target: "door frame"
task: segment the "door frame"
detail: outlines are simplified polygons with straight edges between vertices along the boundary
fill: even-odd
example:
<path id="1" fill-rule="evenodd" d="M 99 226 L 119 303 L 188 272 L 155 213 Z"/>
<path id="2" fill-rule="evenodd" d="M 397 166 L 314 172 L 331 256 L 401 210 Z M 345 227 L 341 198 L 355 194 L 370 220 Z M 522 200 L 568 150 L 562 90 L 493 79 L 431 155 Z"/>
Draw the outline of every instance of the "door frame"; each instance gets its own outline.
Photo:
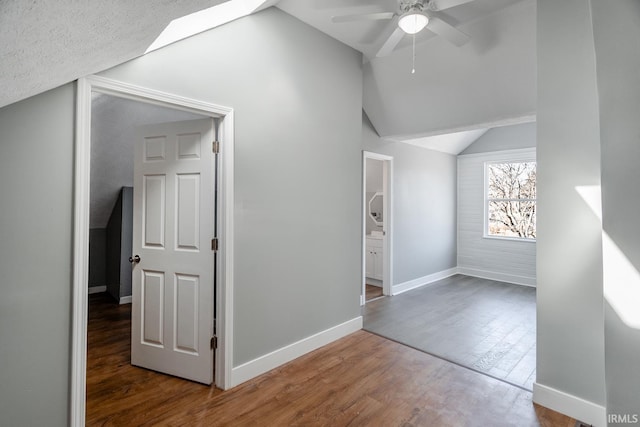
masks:
<path id="1" fill-rule="evenodd" d="M 384 220 L 383 251 L 383 295 L 388 296 L 392 296 L 393 270 L 393 188 L 393 157 L 377 153 L 367 151 L 363 151 L 362 162 L 362 235 L 361 250 L 362 262 L 361 305 L 366 304 L 366 227 L 368 200 L 366 201 L 367 159 L 380 160 L 383 164 L 383 216 Z"/>
<path id="2" fill-rule="evenodd" d="M 231 386 L 233 351 L 233 276 L 234 154 L 234 109 L 138 86 L 99 76 L 88 76 L 78 80 L 76 90 L 76 124 L 74 170 L 74 218 L 73 261 L 71 379 L 71 405 L 70 426 L 84 426 L 86 407 L 86 375 L 88 300 L 88 266 L 91 140 L 91 114 L 92 92 L 100 93 L 198 114 L 218 119 L 218 139 L 220 143 L 219 165 L 218 169 L 219 195 L 216 218 L 221 249 L 218 253 L 216 275 L 216 301 L 218 346 L 214 355 L 214 384 L 224 390 Z"/>

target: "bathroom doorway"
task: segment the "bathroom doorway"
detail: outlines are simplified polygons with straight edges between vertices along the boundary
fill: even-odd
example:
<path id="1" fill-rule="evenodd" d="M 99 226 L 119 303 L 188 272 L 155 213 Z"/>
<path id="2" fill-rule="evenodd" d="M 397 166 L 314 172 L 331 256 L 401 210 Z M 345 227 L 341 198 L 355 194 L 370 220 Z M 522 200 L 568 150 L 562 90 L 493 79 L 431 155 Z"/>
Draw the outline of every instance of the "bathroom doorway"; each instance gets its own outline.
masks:
<path id="1" fill-rule="evenodd" d="M 380 154 L 364 151 L 363 156 L 363 241 L 362 274 L 363 280 L 361 298 L 361 304 L 386 296 L 391 295 L 392 261 L 392 208 L 392 157 Z"/>

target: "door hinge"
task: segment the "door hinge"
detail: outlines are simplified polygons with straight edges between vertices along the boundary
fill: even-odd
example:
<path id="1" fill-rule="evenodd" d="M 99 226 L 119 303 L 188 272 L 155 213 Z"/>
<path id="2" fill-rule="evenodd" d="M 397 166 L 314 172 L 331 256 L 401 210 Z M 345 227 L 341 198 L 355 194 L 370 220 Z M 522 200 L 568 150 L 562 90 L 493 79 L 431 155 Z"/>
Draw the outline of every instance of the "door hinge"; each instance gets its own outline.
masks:
<path id="1" fill-rule="evenodd" d="M 220 146 L 219 141 L 213 141 L 212 144 L 212 151 L 214 154 L 218 154 L 220 149 Z"/>
<path id="2" fill-rule="evenodd" d="M 210 343 L 211 349 L 217 349 L 218 347 L 217 336 L 213 336 L 211 339 Z"/>
<path id="3" fill-rule="evenodd" d="M 218 238 L 213 238 L 211 241 L 211 250 L 216 251 L 218 251 L 219 247 L 219 242 Z"/>

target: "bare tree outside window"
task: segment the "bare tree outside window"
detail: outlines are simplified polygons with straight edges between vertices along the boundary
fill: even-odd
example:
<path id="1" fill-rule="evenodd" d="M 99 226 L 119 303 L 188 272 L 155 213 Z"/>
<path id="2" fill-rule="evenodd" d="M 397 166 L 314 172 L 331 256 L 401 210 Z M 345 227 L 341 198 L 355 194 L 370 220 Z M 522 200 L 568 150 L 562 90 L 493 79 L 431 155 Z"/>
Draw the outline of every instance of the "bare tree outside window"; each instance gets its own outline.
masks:
<path id="1" fill-rule="evenodd" d="M 487 234 L 491 236 L 511 237 L 527 239 L 536 239 L 536 162 L 510 162 L 508 163 L 487 163 L 487 211 L 488 215 Z"/>

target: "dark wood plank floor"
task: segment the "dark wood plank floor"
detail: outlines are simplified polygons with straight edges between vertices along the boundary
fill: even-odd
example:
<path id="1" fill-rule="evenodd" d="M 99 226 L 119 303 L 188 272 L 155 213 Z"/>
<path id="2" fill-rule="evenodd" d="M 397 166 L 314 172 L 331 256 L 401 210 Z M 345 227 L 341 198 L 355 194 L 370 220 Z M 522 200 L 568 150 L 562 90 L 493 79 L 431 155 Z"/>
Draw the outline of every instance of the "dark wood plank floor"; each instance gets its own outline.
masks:
<path id="1" fill-rule="evenodd" d="M 419 288 L 396 296 L 367 303 L 364 309 L 364 329 L 399 342 L 531 390 L 535 380 L 536 346 L 535 288 L 459 275 L 455 275 L 426 287 Z"/>
<path id="2" fill-rule="evenodd" d="M 103 295 L 91 295 L 90 301 L 87 390 L 87 426 L 407 426 L 543 426 L 574 427 L 575 421 L 562 415 L 531 403 L 531 393 L 364 331 L 359 331 L 233 389 L 224 391 L 134 367 L 129 364 L 130 305 L 118 306 Z"/>

